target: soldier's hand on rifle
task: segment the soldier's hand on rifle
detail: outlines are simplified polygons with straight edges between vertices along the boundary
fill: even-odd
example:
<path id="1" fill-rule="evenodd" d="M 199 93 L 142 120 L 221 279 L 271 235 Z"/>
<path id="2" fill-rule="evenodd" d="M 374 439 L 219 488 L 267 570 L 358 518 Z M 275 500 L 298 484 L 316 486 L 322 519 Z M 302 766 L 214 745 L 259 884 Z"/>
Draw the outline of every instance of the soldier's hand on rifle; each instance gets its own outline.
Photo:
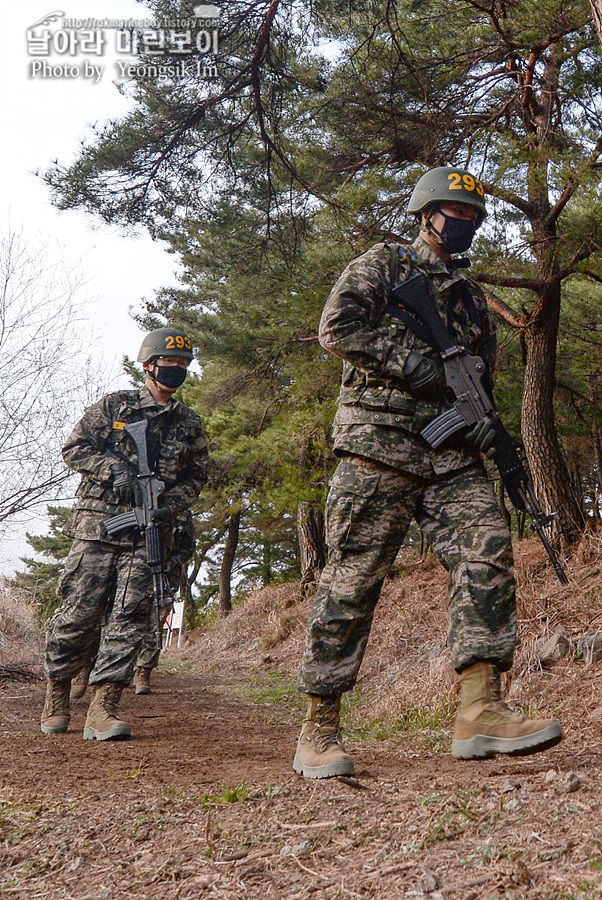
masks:
<path id="1" fill-rule="evenodd" d="M 489 459 L 493 459 L 495 455 L 495 448 L 492 446 L 496 438 L 496 431 L 495 426 L 490 417 L 485 417 L 475 424 L 470 431 L 467 432 L 466 438 L 473 448 L 482 453 Z"/>
<path id="2" fill-rule="evenodd" d="M 153 522 L 160 523 L 166 528 L 171 528 L 174 523 L 174 515 L 172 509 L 168 506 L 161 506 L 153 511 Z"/>
<path id="3" fill-rule="evenodd" d="M 124 461 L 117 461 L 111 466 L 112 476 L 112 489 L 122 503 L 135 503 L 137 500 L 137 479 L 135 474 L 131 468 Z"/>
<path id="4" fill-rule="evenodd" d="M 446 390 L 446 382 L 442 363 L 414 351 L 410 351 L 403 369 L 403 376 L 412 394 L 419 399 L 439 399 Z"/>

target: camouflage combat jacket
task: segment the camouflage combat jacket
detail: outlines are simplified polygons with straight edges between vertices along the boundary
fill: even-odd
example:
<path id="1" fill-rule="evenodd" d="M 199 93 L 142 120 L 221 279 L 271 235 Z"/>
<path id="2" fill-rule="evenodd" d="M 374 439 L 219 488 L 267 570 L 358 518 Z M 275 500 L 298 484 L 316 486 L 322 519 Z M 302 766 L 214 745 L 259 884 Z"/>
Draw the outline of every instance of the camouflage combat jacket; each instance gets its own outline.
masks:
<path id="1" fill-rule="evenodd" d="M 344 363 L 338 410 L 334 422 L 334 448 L 337 455 L 353 454 L 365 457 L 423 477 L 450 472 L 474 463 L 479 456 L 459 438 L 435 451 L 418 434 L 447 405 L 443 399 L 430 401 L 415 398 L 403 376 L 404 365 L 411 350 L 433 357 L 436 352 L 403 322 L 393 315 L 390 300 L 390 290 L 421 271 L 428 277 L 439 312 L 451 333 L 472 354 L 481 356 L 492 373 L 495 359 L 495 330 L 488 315 L 484 293 L 462 268 L 444 262 L 419 236 L 411 246 L 379 243 L 347 266 L 334 287 L 323 310 L 319 332 L 320 345 L 343 359 Z"/>
<path id="2" fill-rule="evenodd" d="M 194 554 L 196 543 L 196 539 L 193 516 L 189 508 L 178 519 L 175 525 L 173 539 L 173 549 L 169 558 L 166 563 L 167 572 L 180 576 L 192 559 Z"/>
<path id="3" fill-rule="evenodd" d="M 112 466 L 119 460 L 126 460 L 137 470 L 137 454 L 133 443 L 124 430 L 126 424 L 147 418 L 149 422 L 147 437 L 149 460 L 157 476 L 165 483 L 165 491 L 161 496 L 160 505 L 169 507 L 177 520 L 193 504 L 206 480 L 208 458 L 207 443 L 199 416 L 180 401 L 172 400 L 165 406 L 158 406 L 149 390 L 143 387 L 138 390 L 120 391 L 109 394 L 87 409 L 63 448 L 63 457 L 68 466 L 82 475 L 75 508 L 64 530 L 66 535 L 77 539 L 98 540 L 117 545 L 131 545 L 132 535 L 127 531 L 109 538 L 104 527 L 104 520 L 128 510 L 130 506 L 121 502 L 112 489 Z M 165 529 L 166 550 L 170 550 L 174 535 Z"/>

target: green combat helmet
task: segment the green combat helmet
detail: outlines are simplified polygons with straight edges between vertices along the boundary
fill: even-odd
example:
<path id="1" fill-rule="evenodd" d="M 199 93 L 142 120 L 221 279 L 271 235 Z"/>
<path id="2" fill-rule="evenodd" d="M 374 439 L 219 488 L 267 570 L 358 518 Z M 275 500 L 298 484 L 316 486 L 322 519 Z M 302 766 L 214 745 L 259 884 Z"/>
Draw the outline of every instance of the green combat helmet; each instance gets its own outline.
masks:
<path id="1" fill-rule="evenodd" d="M 173 356 L 183 357 L 192 360 L 193 356 L 191 340 L 182 332 L 176 329 L 168 327 L 164 327 L 152 331 L 146 335 L 141 345 L 137 360 L 141 363 L 149 363 L 153 358 Z"/>
<path id="2" fill-rule="evenodd" d="M 454 167 L 442 166 L 427 171 L 418 181 L 415 186 L 408 205 L 408 212 L 418 215 L 432 204 L 439 204 L 449 202 L 471 205 L 479 210 L 482 215 L 479 225 L 487 215 L 487 211 L 484 198 L 485 192 L 479 179 L 464 169 Z"/>

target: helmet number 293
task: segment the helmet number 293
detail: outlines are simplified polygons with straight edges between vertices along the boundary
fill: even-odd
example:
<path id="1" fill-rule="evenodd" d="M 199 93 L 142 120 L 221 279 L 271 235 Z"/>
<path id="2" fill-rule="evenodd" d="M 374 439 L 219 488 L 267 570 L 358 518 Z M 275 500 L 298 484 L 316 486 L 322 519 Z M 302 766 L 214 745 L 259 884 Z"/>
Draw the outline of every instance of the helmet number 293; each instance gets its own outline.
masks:
<path id="1" fill-rule="evenodd" d="M 484 196 L 484 190 L 479 180 L 467 173 L 462 175 L 457 172 L 453 172 L 448 175 L 449 185 L 449 190 L 465 190 L 469 192 L 476 191 L 480 196 Z"/>
<path id="2" fill-rule="evenodd" d="M 188 337 L 181 335 L 168 335 L 165 339 L 165 345 L 166 349 L 182 349 L 191 350 L 192 345 L 190 340 Z"/>

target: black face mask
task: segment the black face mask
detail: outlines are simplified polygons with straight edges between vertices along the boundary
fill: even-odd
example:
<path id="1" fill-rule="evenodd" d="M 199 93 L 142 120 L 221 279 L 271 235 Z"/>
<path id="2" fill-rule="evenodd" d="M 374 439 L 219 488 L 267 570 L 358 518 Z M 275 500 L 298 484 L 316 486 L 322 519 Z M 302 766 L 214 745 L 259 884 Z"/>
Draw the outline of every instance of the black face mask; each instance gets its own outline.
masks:
<path id="1" fill-rule="evenodd" d="M 470 220 L 453 217 L 439 211 L 446 221 L 440 235 L 440 236 L 447 251 L 451 254 L 461 253 L 467 251 L 470 247 L 475 235 L 478 226 Z"/>
<path id="2" fill-rule="evenodd" d="M 187 373 L 187 369 L 177 365 L 175 366 L 157 366 L 154 375 L 156 381 L 166 387 L 174 389 L 180 387 L 185 380 Z"/>

